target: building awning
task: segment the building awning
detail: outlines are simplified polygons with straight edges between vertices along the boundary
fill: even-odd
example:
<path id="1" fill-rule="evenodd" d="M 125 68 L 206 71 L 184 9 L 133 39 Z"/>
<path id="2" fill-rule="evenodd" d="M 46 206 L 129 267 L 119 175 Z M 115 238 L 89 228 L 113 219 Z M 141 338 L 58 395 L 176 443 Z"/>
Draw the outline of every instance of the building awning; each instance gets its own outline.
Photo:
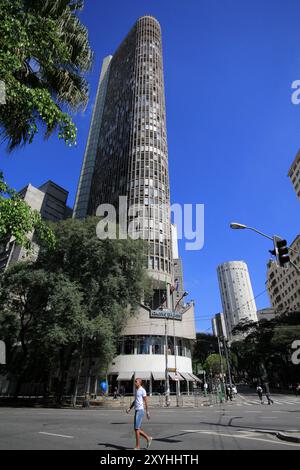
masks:
<path id="1" fill-rule="evenodd" d="M 185 380 L 178 374 L 180 373 L 175 374 L 174 372 L 168 372 L 168 374 L 172 381 L 173 380 L 177 380 L 181 381 Z"/>
<path id="2" fill-rule="evenodd" d="M 191 374 L 183 372 L 180 372 L 180 375 L 187 381 L 194 381 L 195 379 L 191 377 Z"/>
<path id="3" fill-rule="evenodd" d="M 133 373 L 132 371 L 123 371 L 125 372 L 120 372 L 117 378 L 117 381 L 130 381 L 132 379 Z"/>
<path id="4" fill-rule="evenodd" d="M 197 382 L 201 382 L 201 380 L 195 375 L 191 373 L 188 374 L 191 376 L 192 380 Z"/>
<path id="5" fill-rule="evenodd" d="M 143 380 L 150 380 L 151 376 L 151 371 L 136 371 L 135 374 L 135 378 L 139 378 Z"/>
<path id="6" fill-rule="evenodd" d="M 163 370 L 162 372 L 152 371 L 153 380 L 156 381 L 160 381 L 165 380 L 165 373 Z"/>

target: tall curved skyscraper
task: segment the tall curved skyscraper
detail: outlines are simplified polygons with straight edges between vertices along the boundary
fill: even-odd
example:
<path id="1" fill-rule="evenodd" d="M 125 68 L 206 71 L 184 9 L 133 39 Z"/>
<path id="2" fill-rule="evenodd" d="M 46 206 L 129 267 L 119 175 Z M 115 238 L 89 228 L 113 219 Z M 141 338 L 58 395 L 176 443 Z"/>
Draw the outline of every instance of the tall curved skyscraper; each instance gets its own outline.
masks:
<path id="1" fill-rule="evenodd" d="M 155 380 L 152 372 L 164 377 L 165 363 L 165 320 L 152 314 L 161 306 L 173 310 L 174 304 L 170 288 L 173 283 L 173 277 L 168 159 L 161 28 L 159 23 L 153 16 L 142 16 L 135 24 L 113 56 L 106 57 L 103 63 L 87 146 L 78 187 L 74 211 L 74 216 L 78 218 L 96 214 L 99 205 L 110 203 L 119 211 L 119 196 L 127 196 L 126 220 L 130 228 L 130 234 L 148 240 L 148 271 L 154 281 L 154 288 L 152 304 L 148 309 L 142 306 L 136 318 L 128 322 L 120 347 L 120 353 L 111 367 L 111 373 L 120 380 L 123 372 L 129 381 L 129 374 L 145 371 L 150 382 Z M 181 321 L 171 321 L 168 327 L 169 335 L 178 337 L 178 344 L 176 350 L 180 367 L 183 373 L 192 372 L 191 365 L 190 340 L 195 337 L 193 304 L 190 304 Z M 173 343 L 173 369 L 175 360 Z"/>
<path id="2" fill-rule="evenodd" d="M 218 266 L 217 271 L 223 309 L 226 324 L 226 328 L 229 339 L 232 339 L 232 330 L 241 320 L 248 321 L 257 322 L 257 310 L 247 265 L 244 261 L 231 261 L 230 262 L 226 262 Z"/>
<path id="3" fill-rule="evenodd" d="M 89 159 L 94 162 L 89 167 L 85 161 L 83 166 L 82 175 L 75 206 L 75 217 L 95 214 L 98 206 L 104 203 L 110 203 L 118 207 L 120 194 L 128 197 L 128 206 L 136 206 L 136 211 L 139 215 L 134 224 L 135 228 L 149 243 L 148 267 L 156 279 L 158 271 L 162 274 L 161 279 L 170 283 L 171 277 L 170 205 L 167 140 L 162 53 L 162 41 L 160 25 L 156 19 L 148 15 L 139 19 L 115 53 L 113 57 L 106 58 L 103 65 L 96 104 L 99 110 L 95 110 L 91 127 L 90 146 L 95 143 L 94 149 L 88 149 L 85 160 Z M 129 225 L 134 218 L 134 214 L 128 218 Z M 90 183 L 89 192 L 86 186 L 85 181 Z M 92 159 L 90 150 L 94 152 Z"/>

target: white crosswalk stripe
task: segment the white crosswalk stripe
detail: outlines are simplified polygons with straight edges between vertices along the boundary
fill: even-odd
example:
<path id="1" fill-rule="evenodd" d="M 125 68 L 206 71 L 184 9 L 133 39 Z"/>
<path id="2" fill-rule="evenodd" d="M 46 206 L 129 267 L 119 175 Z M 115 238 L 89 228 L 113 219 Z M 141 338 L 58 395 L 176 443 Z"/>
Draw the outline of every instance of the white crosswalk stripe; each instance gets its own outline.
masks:
<path id="1" fill-rule="evenodd" d="M 291 399 L 287 397 L 278 398 L 274 399 L 271 395 L 271 399 L 272 399 L 274 404 L 277 405 L 299 405 L 300 407 L 300 400 L 295 399 L 295 400 Z M 256 406 L 260 404 L 259 400 L 252 399 L 252 397 L 247 398 L 243 396 L 239 395 L 237 399 L 239 401 L 235 403 L 238 406 L 244 406 L 242 405 L 249 406 Z M 264 396 L 263 399 L 263 405 L 267 405 L 267 400 Z"/>

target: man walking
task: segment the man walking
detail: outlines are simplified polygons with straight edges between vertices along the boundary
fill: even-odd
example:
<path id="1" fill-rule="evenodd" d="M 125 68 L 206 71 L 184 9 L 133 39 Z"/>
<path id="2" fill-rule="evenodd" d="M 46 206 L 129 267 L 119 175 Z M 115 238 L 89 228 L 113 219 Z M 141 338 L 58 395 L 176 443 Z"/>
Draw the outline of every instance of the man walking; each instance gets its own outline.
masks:
<path id="1" fill-rule="evenodd" d="M 150 414 L 149 414 L 147 398 L 146 392 L 142 385 L 142 380 L 139 378 L 135 378 L 135 385 L 136 389 L 135 394 L 135 399 L 132 403 L 130 407 L 126 411 L 128 414 L 134 405 L 135 409 L 134 426 L 136 438 L 136 446 L 134 450 L 140 450 L 140 436 L 144 437 L 147 442 L 147 450 L 150 446 L 152 441 L 152 437 L 147 435 L 141 428 L 142 421 L 144 414 L 144 406 L 145 404 L 147 418 L 150 419 Z"/>

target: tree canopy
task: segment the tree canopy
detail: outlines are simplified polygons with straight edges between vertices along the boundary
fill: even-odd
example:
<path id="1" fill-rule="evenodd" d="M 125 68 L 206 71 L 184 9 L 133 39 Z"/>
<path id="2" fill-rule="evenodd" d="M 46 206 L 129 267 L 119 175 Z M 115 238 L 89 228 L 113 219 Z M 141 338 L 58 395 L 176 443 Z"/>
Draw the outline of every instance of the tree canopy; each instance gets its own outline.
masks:
<path id="1" fill-rule="evenodd" d="M 241 377 L 248 377 L 250 381 L 265 380 L 274 385 L 280 384 L 284 386 L 298 382 L 300 377 L 300 366 L 292 364 L 291 357 L 293 352 L 292 347 L 293 341 L 300 339 L 300 312 L 296 311 L 292 312 L 285 312 L 278 314 L 273 320 L 263 320 L 257 323 L 244 323 L 235 327 L 235 333 L 243 333 L 243 339 L 235 341 L 231 344 L 231 350 L 236 354 L 238 365 L 238 372 Z"/>
<path id="2" fill-rule="evenodd" d="M 215 375 L 222 373 L 226 373 L 227 369 L 226 362 L 225 358 L 220 356 L 219 354 L 210 354 L 206 359 L 203 365 L 203 366 L 207 373 L 211 373 Z"/>
<path id="3" fill-rule="evenodd" d="M 87 28 L 80 22 L 77 12 L 83 8 L 83 0 L 15 0 L 11 1 L 0 0 L 0 80 L 5 84 L 6 103 L 0 106 L 0 136 L 7 142 L 9 151 L 20 145 L 31 143 L 39 128 L 44 127 L 46 138 L 57 129 L 59 137 L 70 145 L 76 141 L 77 130 L 70 116 L 64 108 L 75 110 L 85 106 L 88 100 L 88 84 L 83 74 L 90 69 L 92 62 L 92 52 L 89 44 Z"/>
<path id="4" fill-rule="evenodd" d="M 202 333 L 196 333 L 196 341 L 193 348 L 193 363 L 203 364 L 208 356 L 213 353 L 218 353 L 218 342 L 216 337 L 210 334 Z"/>
<path id="5" fill-rule="evenodd" d="M 55 371 L 60 370 L 60 383 L 58 395 L 62 396 L 71 361 L 79 355 L 80 349 L 85 354 L 91 354 L 101 359 L 104 372 L 115 353 L 118 337 L 129 316 L 134 314 L 139 303 L 150 287 L 145 267 L 145 243 L 141 240 L 99 240 L 96 235 L 96 224 L 99 219 L 92 217 L 84 220 L 69 219 L 52 225 L 52 229 L 56 239 L 55 247 L 41 246 L 38 260 L 34 263 L 26 262 L 18 263 L 6 271 L 0 279 L 0 329 L 8 347 L 8 371 L 18 377 L 20 383 L 29 378 L 33 381 L 41 381 L 46 384 Z"/>
<path id="6" fill-rule="evenodd" d="M 46 242 L 52 247 L 55 243 L 55 238 L 53 233 L 49 227 L 42 220 L 39 212 L 31 209 L 29 206 L 14 189 L 10 188 L 4 180 L 2 173 L 0 171 L 0 243 L 3 243 L 12 237 L 15 239 L 16 244 L 24 246 L 30 250 L 31 244 L 29 234 L 35 231 L 35 235 L 38 240 Z"/>

